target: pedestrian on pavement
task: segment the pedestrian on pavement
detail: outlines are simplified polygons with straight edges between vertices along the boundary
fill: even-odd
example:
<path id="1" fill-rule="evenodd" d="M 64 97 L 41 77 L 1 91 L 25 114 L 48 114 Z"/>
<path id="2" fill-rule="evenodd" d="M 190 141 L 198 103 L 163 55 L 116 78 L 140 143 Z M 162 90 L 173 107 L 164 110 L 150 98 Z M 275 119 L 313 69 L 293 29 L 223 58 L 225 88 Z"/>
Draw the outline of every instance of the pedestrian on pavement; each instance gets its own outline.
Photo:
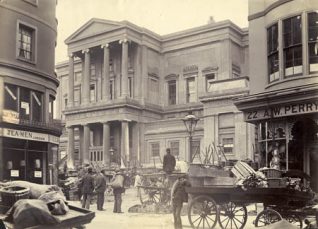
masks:
<path id="1" fill-rule="evenodd" d="M 163 162 L 163 169 L 167 174 L 171 174 L 174 170 L 176 165 L 176 160 L 174 156 L 172 154 L 171 156 L 170 148 L 167 148 L 166 151 L 166 155 L 164 155 Z"/>
<path id="2" fill-rule="evenodd" d="M 137 190 L 137 197 L 140 197 L 141 193 L 140 187 L 142 184 L 142 180 L 140 174 L 140 172 L 137 172 L 135 178 L 134 186 Z"/>
<path id="3" fill-rule="evenodd" d="M 190 186 L 190 184 L 187 180 L 187 176 L 185 175 L 183 175 L 176 180 L 172 187 L 171 192 L 171 200 L 173 213 L 174 221 L 174 225 L 175 229 L 182 229 L 181 212 L 183 204 L 183 202 L 187 202 L 188 200 L 188 195 L 185 190 L 186 187 Z"/>
<path id="4" fill-rule="evenodd" d="M 116 172 L 112 180 L 111 181 L 111 185 L 113 189 L 114 199 L 114 205 L 113 212 L 116 213 L 123 213 L 121 209 L 122 199 L 122 193 L 126 192 L 125 191 L 124 184 L 124 177 L 122 173 L 118 167 L 115 171 Z"/>
<path id="5" fill-rule="evenodd" d="M 89 209 L 91 200 L 93 195 L 94 189 L 94 182 L 93 171 L 91 167 L 90 166 L 87 170 L 87 172 L 84 176 L 82 180 L 82 198 L 83 196 L 82 204 L 82 208 L 84 208 Z"/>
<path id="6" fill-rule="evenodd" d="M 105 173 L 104 175 L 105 170 L 101 170 L 95 177 L 95 191 L 97 194 L 97 210 L 102 211 L 104 211 L 103 207 L 104 203 L 104 197 L 106 189 L 106 180 Z"/>

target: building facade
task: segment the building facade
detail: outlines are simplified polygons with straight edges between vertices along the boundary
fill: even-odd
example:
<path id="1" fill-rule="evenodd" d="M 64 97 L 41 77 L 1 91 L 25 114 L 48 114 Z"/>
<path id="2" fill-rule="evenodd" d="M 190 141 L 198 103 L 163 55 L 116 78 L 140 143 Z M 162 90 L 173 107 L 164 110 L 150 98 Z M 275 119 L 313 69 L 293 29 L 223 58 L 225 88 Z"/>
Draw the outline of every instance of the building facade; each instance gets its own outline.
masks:
<path id="1" fill-rule="evenodd" d="M 91 19 L 74 33 L 65 41 L 68 46 L 69 60 L 55 66 L 61 84 L 58 94 L 58 104 L 59 116 L 65 121 L 67 130 L 61 137 L 61 154 L 68 154 L 68 166 L 72 168 L 76 164 L 99 162 L 108 166 L 113 162 L 130 166 L 145 164 L 157 165 L 161 163 L 165 150 L 169 147 L 178 160 L 203 162 L 208 151 L 222 143 L 227 159 L 251 159 L 254 139 L 254 128 L 244 122 L 243 113 L 236 108 L 232 101 L 233 98 L 247 93 L 249 89 L 248 68 L 248 37 L 247 30 L 238 27 L 229 21 L 216 22 L 212 20 L 206 25 L 163 36 L 125 21 L 119 22 L 97 19 Z M 191 150 L 188 143 L 189 137 L 182 120 L 190 111 L 200 119 L 194 133 Z"/>
<path id="2" fill-rule="evenodd" d="M 291 170 L 295 169 L 304 171 L 311 176 L 311 187 L 318 192 L 318 143 L 317 137 L 318 131 L 318 23 L 318 2 L 314 0 L 299 1 L 295 0 L 256 0 L 249 0 L 249 41 L 250 95 L 236 100 L 237 107 L 244 112 L 245 120 L 250 123 L 254 123 L 257 127 L 258 155 L 260 167 L 269 166 L 272 157 L 272 153 L 275 149 L 279 152 L 281 169 Z"/>
<path id="3" fill-rule="evenodd" d="M 25 180 L 38 183 L 55 183 L 57 179 L 57 156 L 59 140 L 61 130 L 53 120 L 53 103 L 59 83 L 56 76 L 54 68 L 55 64 L 54 57 L 57 33 L 57 21 L 55 17 L 56 0 L 39 1 L 35 0 L 5 0 L 0 2 L 0 46 L 0 153 L 0 180 Z"/>

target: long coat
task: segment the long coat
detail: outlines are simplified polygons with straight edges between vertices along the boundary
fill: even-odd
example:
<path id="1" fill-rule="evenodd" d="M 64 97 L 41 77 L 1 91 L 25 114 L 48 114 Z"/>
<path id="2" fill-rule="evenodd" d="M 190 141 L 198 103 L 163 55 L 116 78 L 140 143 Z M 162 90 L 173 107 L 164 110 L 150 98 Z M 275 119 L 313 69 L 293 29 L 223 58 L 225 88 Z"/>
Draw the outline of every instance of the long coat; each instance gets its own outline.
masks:
<path id="1" fill-rule="evenodd" d="M 94 190 L 94 179 L 92 175 L 92 174 L 89 173 L 85 175 L 84 176 L 82 180 L 82 193 L 85 194 L 92 194 Z"/>
<path id="2" fill-rule="evenodd" d="M 104 175 L 100 173 L 96 175 L 95 180 L 95 191 L 98 193 L 104 193 L 106 189 L 106 180 Z"/>

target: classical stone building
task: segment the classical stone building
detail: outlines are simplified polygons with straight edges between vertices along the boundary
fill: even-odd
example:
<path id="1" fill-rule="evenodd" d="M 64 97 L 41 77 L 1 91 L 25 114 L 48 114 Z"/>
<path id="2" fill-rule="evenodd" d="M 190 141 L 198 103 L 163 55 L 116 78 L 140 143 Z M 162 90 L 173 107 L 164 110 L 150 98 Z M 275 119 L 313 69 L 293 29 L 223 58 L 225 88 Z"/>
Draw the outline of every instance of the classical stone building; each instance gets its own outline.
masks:
<path id="1" fill-rule="evenodd" d="M 311 185 L 314 190 L 318 191 L 318 141 L 317 137 L 318 131 L 318 16 L 318 1 L 314 0 L 299 1 L 295 0 L 261 0 L 257 1 L 249 0 L 249 49 L 250 95 L 237 100 L 235 105 L 244 112 L 246 121 L 255 124 L 258 128 L 258 155 L 260 166 L 269 166 L 274 149 L 279 152 L 281 169 L 291 170 L 295 169 L 304 171 L 311 176 Z"/>
<path id="2" fill-rule="evenodd" d="M 52 183 L 57 182 L 57 161 L 59 138 L 61 130 L 53 119 L 53 103 L 59 83 L 54 70 L 55 49 L 57 32 L 57 21 L 55 17 L 56 0 L 39 1 L 35 0 L 2 0 L 0 4 L 0 73 L 0 168 L 0 180 L 25 180 L 40 183 Z"/>
<path id="3" fill-rule="evenodd" d="M 254 128 L 244 122 L 243 113 L 237 110 L 232 101 L 234 97 L 248 93 L 249 88 L 248 67 L 248 34 L 246 29 L 241 29 L 230 21 L 211 22 L 202 26 L 162 36 L 126 21 L 119 22 L 97 19 L 91 19 L 65 40 L 68 47 L 69 60 L 58 64 L 56 68 L 61 85 L 58 93 L 59 115 L 65 121 L 67 130 L 61 138 L 61 154 L 68 153 L 68 166 L 73 167 L 75 163 L 87 163 L 98 161 L 108 166 L 113 162 L 134 166 L 139 163 L 156 165 L 160 163 L 166 148 L 170 147 L 173 154 L 180 160 L 203 161 L 208 147 L 223 145 L 227 159 L 252 159 Z M 192 150 L 189 149 L 188 134 L 182 120 L 190 111 L 200 119 L 196 127 L 192 143 Z"/>

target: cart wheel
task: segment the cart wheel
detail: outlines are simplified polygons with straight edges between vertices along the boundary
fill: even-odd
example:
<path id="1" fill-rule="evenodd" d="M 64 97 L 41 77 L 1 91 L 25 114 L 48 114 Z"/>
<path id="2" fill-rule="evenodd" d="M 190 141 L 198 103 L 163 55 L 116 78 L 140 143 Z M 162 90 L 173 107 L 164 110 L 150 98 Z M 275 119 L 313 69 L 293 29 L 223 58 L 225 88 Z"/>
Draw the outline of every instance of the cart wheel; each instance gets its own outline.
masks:
<path id="1" fill-rule="evenodd" d="M 283 215 L 283 218 L 287 220 L 290 223 L 298 227 L 298 228 L 302 228 L 302 221 L 301 217 L 297 216 L 299 215 L 291 214 L 286 214 L 288 215 Z"/>
<path id="2" fill-rule="evenodd" d="M 257 215 L 255 222 L 255 226 L 258 227 L 262 227 L 279 221 L 282 220 L 282 216 L 276 211 L 272 209 L 265 209 Z"/>
<path id="3" fill-rule="evenodd" d="M 221 205 L 219 208 L 218 220 L 220 225 L 222 229 L 240 229 L 244 228 L 245 225 L 247 220 L 247 210 L 245 206 L 239 206 L 232 202 L 229 202 L 229 203 Z"/>
<path id="4" fill-rule="evenodd" d="M 140 198 L 141 204 L 144 204 L 149 205 L 159 203 L 161 200 L 161 195 L 160 190 L 150 189 L 145 188 L 141 188 L 140 193 Z"/>
<path id="5" fill-rule="evenodd" d="M 188 209 L 188 217 L 191 227 L 197 229 L 210 229 L 214 228 L 217 222 L 218 209 L 216 204 L 212 197 L 206 196 L 196 196 L 191 202 Z"/>

